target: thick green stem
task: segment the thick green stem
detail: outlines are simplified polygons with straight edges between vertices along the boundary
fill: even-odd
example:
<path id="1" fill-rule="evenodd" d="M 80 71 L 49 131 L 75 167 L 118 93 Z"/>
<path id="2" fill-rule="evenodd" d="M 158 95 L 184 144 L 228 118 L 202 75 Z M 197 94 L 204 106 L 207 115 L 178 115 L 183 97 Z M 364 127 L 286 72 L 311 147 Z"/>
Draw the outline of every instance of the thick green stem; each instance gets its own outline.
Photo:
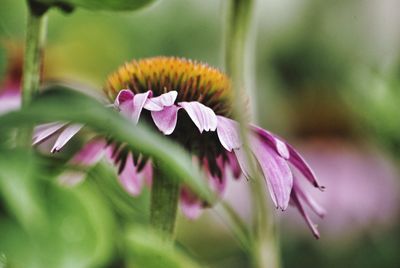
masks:
<path id="1" fill-rule="evenodd" d="M 251 153 L 248 147 L 248 141 L 245 124 L 246 120 L 242 112 L 245 105 L 242 97 L 245 91 L 250 98 L 250 102 L 255 105 L 254 99 L 256 95 L 251 84 L 253 78 L 251 74 L 253 70 L 253 55 L 249 53 L 254 51 L 254 48 L 250 47 L 251 36 L 249 32 L 251 28 L 254 0 L 229 0 L 227 19 L 226 54 L 226 69 L 233 82 L 236 96 L 235 101 L 234 114 L 236 118 L 241 124 L 241 134 L 247 154 L 250 160 Z M 249 161 L 252 165 L 251 169 L 255 179 L 251 181 L 252 186 L 254 215 L 253 243 L 252 258 L 254 267 L 280 267 L 279 254 L 279 249 L 276 242 L 277 242 L 273 215 L 268 215 L 268 207 L 266 203 L 265 188 L 265 183 L 258 173 L 255 164 Z"/>
<path id="2" fill-rule="evenodd" d="M 22 107 L 27 106 L 31 101 L 33 95 L 37 93 L 39 89 L 43 57 L 43 49 L 45 41 L 47 19 L 45 13 L 46 9 L 39 8 L 33 4 L 28 4 L 28 15 L 25 46 L 22 82 Z M 20 129 L 19 138 L 20 144 L 29 147 L 31 144 L 31 128 Z"/>
<path id="3" fill-rule="evenodd" d="M 151 200 L 150 223 L 155 230 L 162 233 L 166 241 L 173 241 L 175 233 L 175 227 L 177 212 L 179 196 L 179 182 L 173 178 L 169 178 L 166 174 L 159 169 L 156 168 L 155 171 L 151 194 Z"/>
<path id="4" fill-rule="evenodd" d="M 45 14 L 38 14 L 31 9 L 33 8 L 29 8 L 28 13 L 27 30 L 26 37 L 25 50 L 23 71 L 22 84 L 22 101 L 23 107 L 30 103 L 33 95 L 38 92 L 40 81 L 41 72 L 43 56 L 43 49 L 45 41 L 46 31 L 47 19 Z"/>

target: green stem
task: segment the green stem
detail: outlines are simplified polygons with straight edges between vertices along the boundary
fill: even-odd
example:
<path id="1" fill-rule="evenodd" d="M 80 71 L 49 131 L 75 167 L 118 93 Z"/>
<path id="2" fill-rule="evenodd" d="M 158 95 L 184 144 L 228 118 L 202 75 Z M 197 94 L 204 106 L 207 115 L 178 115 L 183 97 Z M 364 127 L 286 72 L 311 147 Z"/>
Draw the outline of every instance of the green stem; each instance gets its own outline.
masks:
<path id="1" fill-rule="evenodd" d="M 151 197 L 150 223 L 155 230 L 163 234 L 165 240 L 170 242 L 174 240 L 175 232 L 174 234 L 176 220 L 179 196 L 179 182 L 173 178 L 169 178 L 166 174 L 159 169 L 155 168 L 155 172 L 152 186 Z"/>
<path id="2" fill-rule="evenodd" d="M 241 107 L 246 107 L 241 96 L 245 95 L 243 91 L 247 89 L 246 95 L 250 96 L 252 105 L 255 104 L 254 99 L 255 95 L 250 84 L 252 80 L 251 73 L 253 66 L 252 60 L 253 56 L 249 53 L 255 49 L 250 49 L 250 32 L 253 12 L 254 0 L 229 0 L 227 19 L 227 29 L 225 57 L 226 63 L 226 69 L 232 80 L 234 87 L 236 96 L 234 106 L 234 113 L 241 126 L 241 134 L 246 152 L 250 160 L 251 154 L 248 145 L 247 131 L 244 116 Z M 252 197 L 254 211 L 253 215 L 254 217 L 253 221 L 254 225 L 252 241 L 253 241 L 252 259 L 254 267 L 280 267 L 279 254 L 279 250 L 277 243 L 273 214 L 268 213 L 268 205 L 266 204 L 265 187 L 265 183 L 257 171 L 254 161 L 248 161 L 251 165 L 251 171 L 255 178 L 251 183 L 253 193 Z"/>
<path id="3" fill-rule="evenodd" d="M 27 30 L 26 37 L 24 61 L 22 81 L 22 103 L 24 107 L 29 104 L 32 98 L 32 96 L 38 92 L 39 88 L 41 72 L 43 57 L 43 49 L 45 41 L 47 20 L 47 16 L 43 12 L 38 13 L 29 5 L 28 13 Z"/>
<path id="4" fill-rule="evenodd" d="M 28 15 L 24 57 L 23 73 L 22 78 L 22 106 L 25 107 L 31 102 L 32 98 L 39 90 L 40 80 L 43 58 L 43 49 L 45 41 L 47 21 L 47 17 L 45 13 L 47 9 L 30 2 L 28 2 Z M 21 132 L 19 138 L 22 145 L 31 146 L 31 128 L 21 129 Z"/>

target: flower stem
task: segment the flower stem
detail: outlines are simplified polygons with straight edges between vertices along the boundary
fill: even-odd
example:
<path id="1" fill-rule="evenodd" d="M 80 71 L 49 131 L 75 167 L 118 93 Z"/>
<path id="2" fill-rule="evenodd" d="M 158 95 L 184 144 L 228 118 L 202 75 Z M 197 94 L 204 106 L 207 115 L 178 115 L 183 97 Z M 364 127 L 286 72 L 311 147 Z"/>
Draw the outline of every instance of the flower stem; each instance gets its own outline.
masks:
<path id="1" fill-rule="evenodd" d="M 241 134 L 249 160 L 251 160 L 251 153 L 248 147 L 248 143 L 247 130 L 244 116 L 240 107 L 244 107 L 242 95 L 242 91 L 246 89 L 246 95 L 250 96 L 250 100 L 254 112 L 255 108 L 255 93 L 251 84 L 254 79 L 251 76 L 254 67 L 253 60 L 253 55 L 249 53 L 255 50 L 250 47 L 251 36 L 250 32 L 253 16 L 253 12 L 254 0 L 229 0 L 227 19 L 227 34 L 225 43 L 226 47 L 225 53 L 226 69 L 232 80 L 235 90 L 236 95 L 234 108 L 234 113 L 241 126 Z M 254 213 L 252 239 L 253 243 L 252 258 L 252 263 L 254 267 L 280 267 L 279 254 L 279 249 L 277 245 L 276 232 L 274 222 L 275 220 L 272 214 L 268 212 L 268 206 L 266 202 L 264 182 L 258 173 L 255 164 L 250 161 L 252 174 L 256 177 L 251 182 Z"/>
<path id="2" fill-rule="evenodd" d="M 43 49 L 45 41 L 47 23 L 46 8 L 32 1 L 28 1 L 28 15 L 25 46 L 23 71 L 22 78 L 22 107 L 26 106 L 31 102 L 32 98 L 39 90 L 40 80 L 43 58 Z M 22 145 L 31 146 L 31 132 L 30 127 L 26 129 L 22 129 L 19 137 Z"/>
<path id="3" fill-rule="evenodd" d="M 22 83 L 22 104 L 25 106 L 30 103 L 33 95 L 38 92 L 40 82 L 40 78 L 43 58 L 43 49 L 45 41 L 47 22 L 47 17 L 44 10 L 38 11 L 36 6 L 34 4 L 30 4 L 28 10 L 28 16 L 25 49 Z"/>
<path id="4" fill-rule="evenodd" d="M 179 196 L 179 182 L 172 178 L 168 177 L 161 169 L 155 168 L 155 174 L 152 186 L 151 197 L 150 223 L 155 230 L 163 234 L 163 238 L 167 241 L 172 242 L 175 237 L 175 232 L 174 234 L 176 220 Z"/>

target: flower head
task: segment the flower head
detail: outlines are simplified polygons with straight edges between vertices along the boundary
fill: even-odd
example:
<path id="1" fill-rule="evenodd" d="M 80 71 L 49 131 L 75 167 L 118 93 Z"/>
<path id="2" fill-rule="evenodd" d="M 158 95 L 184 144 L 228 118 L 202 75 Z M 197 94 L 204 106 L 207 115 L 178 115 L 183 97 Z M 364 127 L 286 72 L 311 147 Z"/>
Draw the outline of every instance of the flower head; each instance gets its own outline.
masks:
<path id="1" fill-rule="evenodd" d="M 127 63 L 110 76 L 104 90 L 106 95 L 120 113 L 131 120 L 132 124 L 137 124 L 140 120 L 146 121 L 158 130 L 183 146 L 193 155 L 193 160 L 203 167 L 211 188 L 221 195 L 225 189 L 227 169 L 231 169 L 237 179 L 242 174 L 250 178 L 249 167 L 239 132 L 238 123 L 231 118 L 232 108 L 232 92 L 230 80 L 221 72 L 204 64 L 178 58 L 156 57 Z M 290 202 L 298 208 L 316 237 L 320 235 L 304 209 L 304 205 L 308 206 L 321 217 L 324 213 L 298 185 L 298 178 L 293 176 L 292 167 L 296 168 L 313 186 L 321 189 L 312 170 L 296 150 L 279 137 L 259 127 L 250 125 L 250 149 L 265 179 L 268 190 L 276 207 L 285 210 Z M 118 167 L 120 181 L 128 192 L 134 195 L 139 193 L 144 183 L 151 181 L 151 160 L 139 152 L 133 152 L 122 143 L 108 142 L 107 155 Z M 181 192 L 182 209 L 187 216 L 193 218 L 199 215 L 205 203 L 183 186 Z M 48 126 L 52 133 L 62 131 L 54 147 L 57 152 L 82 126 L 68 126 L 60 124 Z M 97 156 L 96 152 L 103 152 L 95 142 L 96 150 L 84 149 L 70 161 L 78 162 L 80 158 L 90 165 Z M 90 152 L 90 157 L 85 157 L 86 152 Z M 46 128 L 35 134 L 43 133 Z"/>

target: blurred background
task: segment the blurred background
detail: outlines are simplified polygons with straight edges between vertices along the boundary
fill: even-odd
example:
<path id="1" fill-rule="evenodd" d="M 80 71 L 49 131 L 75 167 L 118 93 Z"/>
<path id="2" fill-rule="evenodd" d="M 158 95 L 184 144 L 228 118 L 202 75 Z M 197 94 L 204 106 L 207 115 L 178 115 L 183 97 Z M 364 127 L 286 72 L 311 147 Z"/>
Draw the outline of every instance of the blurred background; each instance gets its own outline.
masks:
<path id="1" fill-rule="evenodd" d="M 279 134 L 298 147 L 314 169 L 321 182 L 328 188 L 324 193 L 313 193 L 329 213 L 324 219 L 318 221 L 322 239 L 315 241 L 295 209 L 289 208 L 287 212 L 274 212 L 278 218 L 282 267 L 399 267 L 400 263 L 399 167 L 400 153 L 400 0 L 341 0 L 335 1 L 301 0 L 282 1 L 272 0 L 259 0 L 255 9 L 254 47 L 253 52 L 256 69 L 252 74 L 257 110 L 255 116 L 263 127 Z M 130 59 L 164 55 L 195 59 L 223 69 L 223 47 L 224 1 L 206 0 L 163 0 L 139 12 L 123 13 L 91 12 L 79 9 L 68 15 L 56 10 L 50 12 L 44 71 L 45 80 L 61 80 L 79 83 L 100 92 L 108 74 Z M 45 239 L 47 247 L 36 248 L 25 244 L 25 234 L 16 226 L 4 207 L 0 204 L 0 268 L 4 256 L 2 248 L 22 259 L 35 261 L 32 251 L 50 251 L 49 267 L 104 267 L 124 267 L 120 257 L 123 253 L 114 235 L 121 226 L 135 226 L 146 219 L 147 192 L 136 198 L 125 195 L 119 186 L 107 178 L 112 172 L 103 168 L 92 171 L 91 178 L 75 189 L 53 194 L 54 232 Z M 178 225 L 178 242 L 192 254 L 210 267 L 248 267 L 249 261 L 215 210 L 208 210 L 195 222 L 180 217 Z M 26 17 L 25 1 L 1 0 L 0 17 L 0 80 L 3 88 L 11 80 L 19 81 Z M 246 221 L 251 215 L 249 186 L 243 181 L 231 183 L 225 197 Z M 109 191 L 118 191 L 121 200 L 113 200 Z"/>

